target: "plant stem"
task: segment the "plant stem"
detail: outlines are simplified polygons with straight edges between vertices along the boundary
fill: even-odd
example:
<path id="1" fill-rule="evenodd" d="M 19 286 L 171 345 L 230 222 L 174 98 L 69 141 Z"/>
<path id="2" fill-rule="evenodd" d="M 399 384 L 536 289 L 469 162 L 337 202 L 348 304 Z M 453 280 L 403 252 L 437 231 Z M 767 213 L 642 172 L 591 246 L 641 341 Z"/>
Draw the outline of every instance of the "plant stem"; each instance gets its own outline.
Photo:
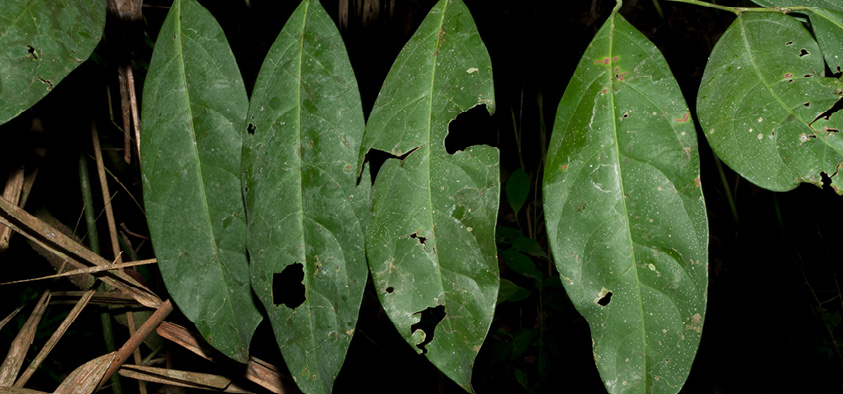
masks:
<path id="1" fill-rule="evenodd" d="M 87 228 L 88 240 L 88 244 L 92 252 L 99 254 L 100 250 L 96 220 L 93 209 L 93 199 L 91 189 L 90 179 L 86 155 L 80 153 L 78 173 L 79 171 L 80 187 L 85 209 L 85 220 Z M 106 350 L 109 354 L 116 350 L 111 316 L 107 311 L 99 314 Z M 113 393 L 117 394 L 122 392 L 121 382 L 118 375 L 111 376 L 111 388 Z M 107 287 L 103 282 L 98 289 L 100 291 L 106 291 Z"/>
<path id="2" fill-rule="evenodd" d="M 726 178 L 726 175 L 720 160 L 718 156 L 712 151 L 712 155 L 720 177 L 722 183 L 724 188 L 724 193 L 726 197 L 732 213 L 736 225 L 740 226 L 740 223 L 735 201 L 734 200 L 732 191 Z"/>
<path id="3" fill-rule="evenodd" d="M 755 7 L 731 7 L 718 5 L 698 0 L 666 0 L 669 1 L 690 4 L 705 7 L 713 8 L 734 13 L 734 14 L 739 15 L 744 12 L 771 12 L 787 14 L 796 11 L 809 11 L 810 7 L 799 6 L 789 7 L 775 7 L 771 8 Z"/>

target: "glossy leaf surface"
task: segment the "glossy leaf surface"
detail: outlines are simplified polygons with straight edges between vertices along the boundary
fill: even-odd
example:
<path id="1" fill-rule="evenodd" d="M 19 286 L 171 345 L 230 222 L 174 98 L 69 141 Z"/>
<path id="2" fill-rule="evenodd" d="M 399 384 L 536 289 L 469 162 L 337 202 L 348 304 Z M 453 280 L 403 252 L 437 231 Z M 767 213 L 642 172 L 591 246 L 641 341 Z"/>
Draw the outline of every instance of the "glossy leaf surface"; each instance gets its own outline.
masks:
<path id="1" fill-rule="evenodd" d="M 105 23 L 106 0 L 4 0 L 0 9 L 0 124 L 7 122 L 33 105 L 46 95 L 65 77 L 88 58 L 100 40 Z"/>
<path id="2" fill-rule="evenodd" d="M 813 8 L 809 15 L 815 35 L 828 67 L 835 73 L 843 72 L 843 9 Z"/>
<path id="3" fill-rule="evenodd" d="M 143 94 L 141 154 L 145 205 L 150 232 L 162 276 L 169 292 L 180 309 L 193 322 L 208 342 L 228 356 L 242 362 L 248 361 L 248 349 L 252 335 L 261 318 L 251 292 L 246 247 L 246 223 L 240 187 L 241 128 L 245 121 L 248 102 L 243 82 L 233 55 L 222 30 L 211 14 L 194 0 L 176 0 L 168 13 L 157 40 Z"/>
<path id="4" fill-rule="evenodd" d="M 263 63 L 250 104 L 243 151 L 244 193 L 249 220 L 247 245 L 250 253 L 252 286 L 266 309 L 283 356 L 298 386 L 306 393 L 330 393 L 354 332 L 367 275 L 364 245 L 365 225 L 368 209 L 370 181 L 366 176 L 357 183 L 357 158 L 364 127 L 362 107 L 356 80 L 338 29 L 317 0 L 304 0 L 286 23 Z"/>
<path id="5" fill-rule="evenodd" d="M 616 12 L 612 14 L 596 35 L 580 61 L 558 107 L 543 182 L 544 207 L 549 241 L 558 270 L 570 300 L 589 323 L 597 369 L 609 393 L 677 393 L 685 383 L 699 344 L 706 308 L 708 226 L 699 175 L 699 160 L 694 124 L 675 79 L 657 48 Z"/>
<path id="6" fill-rule="evenodd" d="M 367 252 L 376 290 L 383 306 L 398 331 L 417 352 L 422 353 L 445 374 L 468 391 L 473 364 L 491 323 L 499 284 L 494 233 L 500 193 L 498 149 L 488 146 L 473 146 L 449 155 L 444 144 L 450 121 L 471 108 L 484 103 L 491 114 L 495 106 L 490 58 L 466 6 L 459 0 L 441 0 L 433 8 L 398 56 L 380 92 L 367 125 L 361 156 L 373 148 L 405 158 L 386 160 L 378 173 L 373 189 L 373 206 L 367 234 Z M 425 332 L 416 324 L 427 319 L 426 311 L 445 311 L 441 323 L 431 318 L 434 328 Z"/>
<path id="7" fill-rule="evenodd" d="M 698 114 L 705 135 L 717 155 L 734 170 L 755 184 L 774 191 L 786 191 L 794 188 L 801 182 L 822 185 L 822 173 L 834 175 L 843 159 L 843 140 L 838 134 L 841 113 L 828 112 L 841 97 L 840 80 L 824 77 L 825 66 L 820 48 L 800 22 L 791 17 L 773 13 L 767 14 L 747 13 L 739 16 L 716 44 L 705 70 L 697 101 Z M 839 181 L 833 175 L 832 184 L 836 189 Z"/>

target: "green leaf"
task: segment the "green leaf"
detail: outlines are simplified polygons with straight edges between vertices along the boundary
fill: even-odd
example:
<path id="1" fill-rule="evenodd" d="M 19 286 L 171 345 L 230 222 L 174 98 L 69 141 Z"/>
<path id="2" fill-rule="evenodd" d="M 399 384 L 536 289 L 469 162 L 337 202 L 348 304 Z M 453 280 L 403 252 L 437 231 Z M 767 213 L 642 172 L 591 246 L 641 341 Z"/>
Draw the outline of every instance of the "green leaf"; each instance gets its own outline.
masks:
<path id="1" fill-rule="evenodd" d="M 510 249 L 501 253 L 501 260 L 511 269 L 517 273 L 540 281 L 542 280 L 542 275 L 538 270 L 530 257 L 514 249 Z"/>
<path id="2" fill-rule="evenodd" d="M 499 304 L 506 301 L 512 302 L 516 302 L 527 298 L 530 294 L 530 292 L 514 283 L 506 279 L 501 278 L 500 281 L 500 287 L 496 304 Z"/>
<path id="3" fill-rule="evenodd" d="M 506 195 L 509 203 L 516 215 L 517 214 L 526 201 L 530 191 L 530 178 L 525 171 L 519 168 L 517 169 L 511 174 L 506 183 Z"/>
<path id="4" fill-rule="evenodd" d="M 706 307 L 708 229 L 699 176 L 699 159 L 694 124 L 679 88 L 658 48 L 617 13 L 612 14 L 596 35 L 580 61 L 558 107 L 543 183 L 548 236 L 554 259 L 570 300 L 590 324 L 596 365 L 609 393 L 677 393 L 685 382 L 699 343 Z"/>
<path id="5" fill-rule="evenodd" d="M 469 391 L 473 363 L 491 323 L 499 285 L 495 238 L 495 225 L 500 196 L 499 153 L 497 148 L 476 145 L 449 155 L 444 145 L 449 123 L 468 109 L 484 103 L 491 114 L 494 109 L 494 93 L 490 58 L 466 6 L 459 0 L 442 0 L 437 3 L 398 56 L 380 92 L 368 122 L 361 156 L 373 148 L 405 158 L 385 160 L 373 187 L 373 207 L 367 234 L 367 252 L 374 282 L 383 307 L 401 335 L 417 352 L 422 353 L 447 376 Z M 415 328 L 427 309 L 437 309 L 446 313 L 432 333 Z M 426 344 L 425 335 L 434 337 Z"/>
<path id="6" fill-rule="evenodd" d="M 513 334 L 513 349 L 510 355 L 510 360 L 514 360 L 524 354 L 528 349 L 539 337 L 540 332 L 539 329 L 533 328 L 521 328 Z"/>
<path id="7" fill-rule="evenodd" d="M 362 105 L 356 80 L 340 33 L 318 0 L 304 0 L 292 14 L 269 51 L 257 79 L 250 105 L 243 152 L 244 194 L 249 219 L 247 244 L 251 259 L 252 286 L 265 307 L 284 358 L 299 387 L 306 393 L 329 393 L 342 365 L 355 328 L 367 275 L 364 244 L 365 226 L 368 210 L 370 181 L 366 176 L 357 184 L 357 157 L 364 128 Z M 293 291 L 285 287 L 285 275 L 295 271 Z"/>
<path id="8" fill-rule="evenodd" d="M 524 253 L 537 257 L 542 257 L 547 258 L 547 255 L 538 242 L 533 239 L 524 236 L 520 236 L 512 240 L 511 244 L 513 249 L 517 250 Z"/>
<path id="9" fill-rule="evenodd" d="M 841 10 L 843 10 L 843 5 L 837 0 L 751 0 L 755 3 L 763 7 L 794 7 L 798 6 L 813 7 L 820 7 Z"/>
<path id="10" fill-rule="evenodd" d="M 774 191 L 792 190 L 801 182 L 822 185 L 821 173 L 835 174 L 843 158 L 843 142 L 835 128 L 828 129 L 813 123 L 840 99 L 841 86 L 839 80 L 823 77 L 825 67 L 819 47 L 805 28 L 793 18 L 779 14 L 748 14 L 738 16 L 713 49 L 702 80 L 697 102 L 698 113 L 704 133 L 717 155 L 733 169 L 755 184 Z M 841 114 L 828 114 L 834 124 Z"/>
<path id="11" fill-rule="evenodd" d="M 822 8 L 812 8 L 812 12 L 809 17 L 811 21 L 814 32 L 828 67 L 835 73 L 843 72 L 843 10 L 838 10 Z"/>
<path id="12" fill-rule="evenodd" d="M 0 12 L 0 104 L 0 124 L 5 123 L 33 105 L 46 95 L 65 77 L 89 57 L 100 40 L 104 28 L 106 0 L 4 0 Z"/>
<path id="13" fill-rule="evenodd" d="M 246 223 L 240 188 L 241 128 L 245 120 L 248 103 L 243 81 L 224 33 L 211 14 L 194 0 L 177 0 L 173 4 L 160 31 L 143 92 L 141 155 L 145 207 L 151 236 L 162 276 L 169 292 L 183 313 L 194 323 L 207 341 L 228 356 L 242 362 L 248 361 L 248 348 L 255 329 L 262 318 L 254 302 L 249 282 L 249 270 L 246 252 Z"/>

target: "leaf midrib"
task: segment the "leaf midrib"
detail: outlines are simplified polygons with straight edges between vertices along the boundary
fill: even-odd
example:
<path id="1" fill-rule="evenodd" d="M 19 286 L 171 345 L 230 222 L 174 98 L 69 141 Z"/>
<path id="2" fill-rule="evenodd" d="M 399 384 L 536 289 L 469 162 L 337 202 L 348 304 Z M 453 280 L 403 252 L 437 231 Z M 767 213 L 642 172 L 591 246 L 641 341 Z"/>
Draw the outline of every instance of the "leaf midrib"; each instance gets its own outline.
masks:
<path id="1" fill-rule="evenodd" d="M 615 100 L 615 78 L 613 78 L 614 62 L 613 58 L 614 40 L 614 35 L 616 32 L 615 20 L 619 15 L 616 11 L 609 17 L 613 19 L 608 36 L 609 42 L 609 54 L 608 58 L 610 63 L 609 71 L 605 74 L 609 77 L 609 86 L 611 94 L 609 95 L 610 105 L 610 112 L 612 120 L 612 126 L 614 137 L 614 151 L 617 162 L 617 174 L 620 191 L 620 197 L 623 207 L 623 220 L 628 236 L 628 246 L 632 262 L 631 269 L 635 274 L 636 294 L 638 297 L 638 305 L 641 305 L 640 312 L 641 330 L 644 358 L 644 382 L 645 392 L 647 392 L 648 382 L 650 376 L 649 371 L 649 358 L 647 346 L 647 333 L 644 313 L 640 279 L 638 274 L 637 261 L 634 249 L 634 242 L 632 238 L 633 233 L 630 227 L 629 218 L 629 212 L 626 201 L 626 194 L 624 188 L 623 172 L 621 168 L 621 156 L 619 148 L 619 140 Z"/>
<path id="2" fill-rule="evenodd" d="M 432 149 L 432 135 L 433 113 L 432 107 L 433 103 L 433 95 L 436 77 L 438 56 L 441 50 L 440 43 L 442 36 L 439 32 L 444 32 L 443 27 L 447 10 L 450 0 L 444 0 L 442 10 L 442 16 L 436 34 L 434 49 L 429 96 L 428 120 L 427 135 L 426 139 L 428 152 L 427 169 L 427 178 L 428 182 L 427 189 L 429 206 L 428 213 L 431 225 L 430 231 L 435 241 L 437 238 L 437 233 L 435 230 L 434 209 L 433 204 L 431 174 L 431 161 L 433 160 Z M 453 332 L 453 328 L 451 320 L 447 314 L 447 294 L 443 280 L 442 268 L 437 249 L 434 255 L 436 261 L 438 273 L 437 278 L 439 282 L 442 296 L 442 300 L 440 301 L 446 310 L 446 315 L 441 324 L 447 325 L 449 332 Z M 434 246 L 439 242 L 434 242 Z M 429 356 L 429 351 L 425 356 Z M 434 326 L 434 334 L 436 328 Z"/>
<path id="3" fill-rule="evenodd" d="M 215 231 L 211 219 L 211 215 L 209 210 L 201 164 L 196 137 L 195 127 L 186 75 L 184 56 L 184 46 L 183 35 L 181 26 L 182 12 L 182 0 L 178 0 L 179 2 L 177 9 L 176 22 L 178 45 L 179 66 L 182 76 L 187 111 L 190 121 L 190 132 L 193 143 L 193 147 L 197 162 L 197 172 L 199 176 L 200 187 L 199 188 L 203 203 L 203 207 L 206 214 L 205 216 L 214 248 L 214 260 L 221 269 L 222 267 L 222 260 L 219 252 L 220 248 L 217 242 Z M 233 306 L 226 296 L 223 303 L 231 309 L 231 316 L 237 316 Z M 232 325 L 237 332 L 237 337 L 242 339 L 240 334 L 238 324 Z M 226 288 L 230 287 L 227 281 L 223 280 L 222 283 Z"/>
<path id="4" fill-rule="evenodd" d="M 296 150 L 298 169 L 296 173 L 296 178 L 298 182 L 298 191 L 297 196 L 299 225 L 301 230 L 301 241 L 300 245 L 307 245 L 306 232 L 304 220 L 303 197 L 303 187 L 302 174 L 304 163 L 303 155 L 301 151 L 302 129 L 302 102 L 301 98 L 302 84 L 302 68 L 304 53 L 304 38 L 308 20 L 309 12 L 309 8 L 311 0 L 305 0 L 302 16 L 302 24 L 299 41 L 298 62 L 296 75 L 297 87 L 296 92 L 297 96 L 296 100 L 297 106 L 296 117 Z M 314 334 L 316 330 L 311 296 L 309 296 L 310 290 L 313 285 L 312 275 L 309 273 L 307 261 L 306 248 L 300 248 L 302 261 L 301 262 L 305 280 L 311 286 L 305 286 L 305 301 L 308 311 L 308 322 L 310 326 L 309 334 L 312 352 L 316 353 L 317 348 Z M 310 364 L 312 357 L 308 357 L 306 353 L 305 358 L 305 362 L 312 371 L 320 377 L 319 382 L 320 386 L 325 382 L 321 377 L 322 372 L 317 365 L 314 370 Z M 330 392 L 330 388 L 326 389 L 323 385 L 322 387 L 324 392 Z"/>
<path id="5" fill-rule="evenodd" d="M 802 116 L 798 113 L 793 112 L 791 109 L 772 88 L 772 87 L 764 77 L 757 63 L 749 42 L 746 31 L 746 18 L 739 14 L 738 18 L 741 31 L 741 40 L 744 45 L 749 61 L 758 79 L 763 83 L 766 90 L 779 104 L 782 108 L 795 118 L 799 120 L 800 125 L 808 128 L 812 134 L 818 134 Z M 823 138 L 817 138 L 822 141 L 826 148 L 837 150 L 832 146 Z M 822 149 L 822 162 L 826 162 L 827 149 Z M 798 175 L 788 164 L 787 168 L 795 175 Z M 776 147 L 777 152 L 780 149 L 777 142 Z M 782 159 L 782 163 L 786 165 Z"/>

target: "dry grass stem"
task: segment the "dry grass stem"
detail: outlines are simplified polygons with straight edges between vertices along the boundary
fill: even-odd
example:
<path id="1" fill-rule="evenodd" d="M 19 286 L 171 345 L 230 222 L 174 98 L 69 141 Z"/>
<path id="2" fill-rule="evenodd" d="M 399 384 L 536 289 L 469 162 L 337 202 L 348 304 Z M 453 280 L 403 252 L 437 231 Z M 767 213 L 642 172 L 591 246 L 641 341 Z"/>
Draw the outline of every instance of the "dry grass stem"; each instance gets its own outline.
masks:
<path id="1" fill-rule="evenodd" d="M 119 375 L 137 380 L 189 388 L 228 393 L 251 393 L 251 392 L 239 386 L 230 379 L 223 376 L 209 374 L 152 367 L 132 365 L 125 365 L 119 371 Z"/>
<path id="2" fill-rule="evenodd" d="M 20 233 L 37 244 L 59 255 L 77 268 L 84 268 L 91 265 L 99 265 L 110 266 L 110 262 L 48 225 L 42 221 L 0 197 L 0 223 L 5 225 Z M 118 288 L 130 294 L 142 305 L 152 308 L 157 308 L 161 303 L 160 298 L 145 287 L 121 271 L 113 271 L 100 278 L 107 284 Z M 89 263 L 88 265 L 80 263 L 77 259 Z"/>
<path id="3" fill-rule="evenodd" d="M 95 291 L 88 289 L 78 301 L 74 307 L 56 330 L 42 348 L 21 376 L 15 383 L 14 387 L 23 387 L 28 381 L 43 361 L 68 329 L 91 299 Z"/>
<path id="4" fill-rule="evenodd" d="M 10 347 L 7 355 L 0 367 L 0 387 L 12 387 L 22 366 L 26 355 L 34 339 L 38 324 L 43 316 L 50 299 L 50 291 L 46 290 L 42 295 L 31 314 L 12 343 Z"/>
<path id="5" fill-rule="evenodd" d="M 102 292 L 104 291 L 96 291 L 88 304 L 111 306 L 124 306 L 135 307 L 142 306 L 130 295 L 119 292 L 113 291 Z M 85 293 L 85 291 L 66 291 L 62 292 L 53 292 L 51 299 L 51 305 L 75 304 L 77 299 Z"/>
<path id="6" fill-rule="evenodd" d="M 2 195 L 7 200 L 15 204 L 19 204 L 24 182 L 24 167 L 20 167 L 11 170 Z M 4 253 L 8 248 L 10 239 L 12 232 L 10 228 L 0 225 L 0 253 Z"/>
<path id="7" fill-rule="evenodd" d="M 231 365 L 232 361 L 208 344 L 198 333 L 192 332 L 181 326 L 170 322 L 162 322 L 156 331 L 160 336 L 173 342 L 201 357 L 218 364 L 223 365 Z M 282 378 L 277 368 L 272 365 L 254 357 L 250 357 L 248 367 L 243 372 L 243 377 L 274 393 L 281 394 L 285 394 L 284 386 L 282 382 Z"/>
<path id="8" fill-rule="evenodd" d="M 147 259 L 145 260 L 133 261 L 122 263 L 114 264 L 107 266 L 103 266 L 89 267 L 71 270 L 66 272 L 35 278 L 26 279 L 9 282 L 0 283 L 0 286 L 5 285 L 22 283 L 42 280 L 84 274 L 90 274 L 104 271 L 121 270 L 124 268 L 158 263 L 156 259 Z"/>
<path id="9" fill-rule="evenodd" d="M 134 315 L 131 311 L 126 313 L 127 325 L 129 330 L 130 336 L 134 336 L 136 333 L 136 324 L 134 319 Z M 143 366 L 143 360 L 140 351 L 140 347 L 136 347 L 133 352 L 133 360 L 136 366 Z M 140 379 L 138 382 L 140 394 L 147 394 L 147 390 L 146 383 Z"/>
<path id="10" fill-rule="evenodd" d="M 88 362 L 75 370 L 66 378 L 54 392 L 54 394 L 88 394 L 92 393 L 97 389 L 97 385 L 101 380 L 103 375 L 112 364 L 115 358 L 116 352 L 111 352 Z"/>
<path id="11" fill-rule="evenodd" d="M 23 309 L 24 305 L 21 305 L 4 318 L 4 319 L 0 320 L 0 330 L 13 318 Z"/>

